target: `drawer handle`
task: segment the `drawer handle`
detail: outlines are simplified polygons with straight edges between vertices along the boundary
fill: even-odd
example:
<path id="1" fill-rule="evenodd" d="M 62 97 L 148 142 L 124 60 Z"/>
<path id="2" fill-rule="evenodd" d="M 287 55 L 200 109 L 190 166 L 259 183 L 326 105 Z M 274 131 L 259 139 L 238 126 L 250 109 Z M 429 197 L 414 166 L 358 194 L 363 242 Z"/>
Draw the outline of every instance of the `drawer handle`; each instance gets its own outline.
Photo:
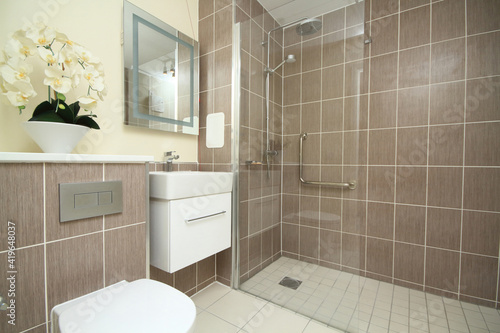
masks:
<path id="1" fill-rule="evenodd" d="M 222 212 L 215 213 L 208 215 L 195 218 L 190 219 L 186 219 L 185 221 L 186 223 L 190 223 L 203 219 L 219 215 L 225 214 L 227 212 L 225 211 L 220 211 Z"/>

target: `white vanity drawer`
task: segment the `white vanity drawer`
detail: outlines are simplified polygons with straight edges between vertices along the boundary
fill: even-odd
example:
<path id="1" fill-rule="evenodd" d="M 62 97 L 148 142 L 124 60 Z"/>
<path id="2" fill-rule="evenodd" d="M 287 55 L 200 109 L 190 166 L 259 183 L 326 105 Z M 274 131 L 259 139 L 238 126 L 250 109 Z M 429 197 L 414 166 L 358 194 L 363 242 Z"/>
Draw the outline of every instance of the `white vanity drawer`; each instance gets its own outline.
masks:
<path id="1" fill-rule="evenodd" d="M 231 243 L 231 193 L 218 194 L 175 200 L 151 200 L 151 219 L 162 220 L 161 226 L 156 223 L 151 225 L 151 264 L 161 269 L 171 273 L 190 265 L 207 257 L 230 247 Z"/>

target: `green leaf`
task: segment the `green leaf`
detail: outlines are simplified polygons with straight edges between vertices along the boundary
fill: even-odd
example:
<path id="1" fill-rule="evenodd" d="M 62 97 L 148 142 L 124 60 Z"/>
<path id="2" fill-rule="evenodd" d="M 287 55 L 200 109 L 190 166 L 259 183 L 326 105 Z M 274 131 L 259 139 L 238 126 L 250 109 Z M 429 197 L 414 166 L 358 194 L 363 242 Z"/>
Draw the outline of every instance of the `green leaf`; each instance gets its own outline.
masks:
<path id="1" fill-rule="evenodd" d="M 58 92 L 57 95 L 56 95 L 59 100 L 64 101 L 66 100 L 66 98 L 64 94 Z"/>
<path id="2" fill-rule="evenodd" d="M 79 116 L 75 118 L 75 124 L 80 124 L 78 125 L 86 126 L 90 128 L 96 129 L 100 129 L 99 125 L 90 117 L 86 115 L 82 116 Z"/>
<path id="3" fill-rule="evenodd" d="M 54 113 L 55 108 L 56 107 L 47 101 L 43 101 L 45 102 L 40 103 L 35 109 L 32 115 L 32 117 L 34 117 L 44 113 Z"/>
<path id="4" fill-rule="evenodd" d="M 64 123 L 65 122 L 63 118 L 61 118 L 58 114 L 51 112 L 44 112 L 46 113 L 41 113 L 35 116 L 34 116 L 30 119 L 27 121 L 39 121 L 56 122 L 60 122 Z"/>
<path id="5" fill-rule="evenodd" d="M 75 102 L 69 105 L 69 108 L 72 110 L 75 117 L 77 116 L 80 109 L 79 102 L 77 102 L 79 101 Z"/>
<path id="6" fill-rule="evenodd" d="M 75 123 L 75 119 L 73 111 L 71 110 L 67 104 L 60 100 L 59 107 L 57 114 L 67 123 Z"/>

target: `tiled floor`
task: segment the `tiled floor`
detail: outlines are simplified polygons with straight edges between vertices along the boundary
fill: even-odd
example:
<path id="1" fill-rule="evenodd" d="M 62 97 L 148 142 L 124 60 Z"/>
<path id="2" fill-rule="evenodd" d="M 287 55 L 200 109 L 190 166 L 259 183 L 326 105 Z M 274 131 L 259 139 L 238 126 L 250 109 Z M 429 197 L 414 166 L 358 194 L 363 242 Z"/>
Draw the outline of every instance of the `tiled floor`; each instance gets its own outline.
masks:
<path id="1" fill-rule="evenodd" d="M 234 333 L 236 332 L 255 333 L 337 333 L 341 332 L 303 316 L 241 291 L 233 290 L 218 283 L 214 283 L 208 287 L 191 297 L 197 308 L 197 315 L 194 333 Z"/>
<path id="2" fill-rule="evenodd" d="M 413 290 L 335 270 L 282 257 L 241 285 L 241 289 L 249 293 L 271 301 L 275 304 L 345 331 L 352 332 L 387 333 L 400 332 L 419 333 L 423 332 L 438 333 L 446 332 L 451 333 L 477 333 L 500 332 L 500 310 L 474 305 Z M 285 275 L 303 281 L 296 291 L 278 284 Z M 289 332 L 284 329 L 275 332 Z"/>

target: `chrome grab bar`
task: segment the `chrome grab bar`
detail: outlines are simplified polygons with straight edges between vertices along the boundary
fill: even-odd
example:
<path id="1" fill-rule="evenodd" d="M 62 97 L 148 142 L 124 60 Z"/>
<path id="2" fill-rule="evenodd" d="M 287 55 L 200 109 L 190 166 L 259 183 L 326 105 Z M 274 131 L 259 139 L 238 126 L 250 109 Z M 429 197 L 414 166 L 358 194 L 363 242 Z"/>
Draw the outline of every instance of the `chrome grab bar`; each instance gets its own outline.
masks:
<path id="1" fill-rule="evenodd" d="M 216 216 L 221 215 L 226 213 L 226 211 L 221 211 L 219 212 L 203 216 L 190 219 L 186 219 L 185 221 L 186 223 L 190 223 L 203 219 Z"/>
<path id="2" fill-rule="evenodd" d="M 352 190 L 356 189 L 357 183 L 354 179 L 349 182 L 333 183 L 329 182 L 307 181 L 303 179 L 303 140 L 307 139 L 307 133 L 300 134 L 299 157 L 299 176 L 301 183 L 305 184 L 327 186 L 332 187 Z"/>

